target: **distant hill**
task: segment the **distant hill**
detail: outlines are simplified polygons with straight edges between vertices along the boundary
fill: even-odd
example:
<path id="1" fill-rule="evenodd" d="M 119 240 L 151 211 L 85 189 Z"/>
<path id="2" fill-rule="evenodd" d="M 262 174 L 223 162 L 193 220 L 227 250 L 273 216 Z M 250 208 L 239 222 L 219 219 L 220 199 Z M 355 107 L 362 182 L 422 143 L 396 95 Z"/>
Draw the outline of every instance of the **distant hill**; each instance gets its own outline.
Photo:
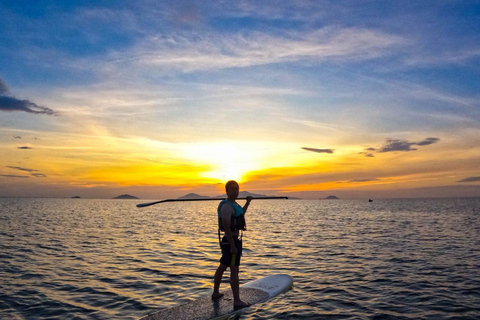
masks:
<path id="1" fill-rule="evenodd" d="M 179 199 L 196 199 L 211 198 L 208 196 L 204 196 L 194 193 L 190 193 L 188 194 L 187 194 L 178 198 Z"/>
<path id="2" fill-rule="evenodd" d="M 195 193 L 190 193 L 183 196 L 177 198 L 180 199 L 192 199 L 221 198 L 227 198 L 227 195 L 225 194 L 218 195 L 213 197 L 200 195 Z M 240 192 L 238 197 L 240 198 L 244 198 L 248 196 L 257 197 L 265 197 L 267 196 L 263 194 L 259 194 L 251 193 L 247 191 L 243 191 L 241 192 Z"/>
<path id="3" fill-rule="evenodd" d="M 225 194 L 218 195 L 213 197 L 201 195 L 194 193 L 189 193 L 185 195 L 177 198 L 178 199 L 204 199 L 219 198 L 223 198 L 223 199 L 227 198 L 227 195 Z M 244 198 L 248 196 L 252 196 L 253 198 L 268 197 L 266 196 L 268 195 L 251 193 L 247 191 L 242 191 L 241 193 L 240 191 L 238 198 Z M 290 198 L 293 199 L 300 199 L 298 198 Z"/>
<path id="4" fill-rule="evenodd" d="M 78 196 L 74 196 L 70 198 L 74 199 L 79 199 L 82 197 Z"/>
<path id="5" fill-rule="evenodd" d="M 333 195 L 331 195 L 325 198 L 326 199 L 333 200 L 331 199 L 335 200 L 338 200 L 339 198 Z"/>
<path id="6" fill-rule="evenodd" d="M 112 198 L 115 199 L 140 199 L 136 197 L 131 195 L 125 194 L 123 195 L 122 195 Z"/>
<path id="7" fill-rule="evenodd" d="M 257 197 L 266 197 L 266 195 L 262 194 L 257 194 L 251 193 L 247 191 L 243 191 L 239 192 L 239 198 L 243 198 L 248 196 Z M 226 194 L 215 196 L 221 198 L 225 198 L 228 196 Z"/>

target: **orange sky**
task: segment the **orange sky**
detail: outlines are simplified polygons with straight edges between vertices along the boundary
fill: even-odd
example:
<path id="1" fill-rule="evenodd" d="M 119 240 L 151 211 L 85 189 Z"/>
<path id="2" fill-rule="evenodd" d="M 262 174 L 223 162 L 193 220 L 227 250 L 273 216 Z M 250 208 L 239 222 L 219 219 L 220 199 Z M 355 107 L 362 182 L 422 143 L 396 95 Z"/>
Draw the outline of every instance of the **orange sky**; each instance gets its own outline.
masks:
<path id="1" fill-rule="evenodd" d="M 190 192 L 208 195 L 223 194 L 223 184 L 230 179 L 237 179 L 244 190 L 271 195 L 289 195 L 312 199 L 334 194 L 342 198 L 480 196 L 480 121 L 478 88 L 480 84 L 478 34 L 473 27 L 479 21 L 455 13 L 471 11 L 467 3 L 411 4 L 399 10 L 394 1 L 381 9 L 373 3 L 362 3 L 362 16 L 355 5 L 317 2 L 243 6 L 236 2 L 228 7 L 212 2 L 200 2 L 186 9 L 181 4 L 134 1 L 119 7 L 91 3 L 45 8 L 38 4 L 0 7 L 8 21 L 0 24 L 2 39 L 10 45 L 0 47 L 0 196 L 110 198 L 125 192 L 146 199 L 174 197 Z M 160 15 L 152 18 L 151 9 Z"/>

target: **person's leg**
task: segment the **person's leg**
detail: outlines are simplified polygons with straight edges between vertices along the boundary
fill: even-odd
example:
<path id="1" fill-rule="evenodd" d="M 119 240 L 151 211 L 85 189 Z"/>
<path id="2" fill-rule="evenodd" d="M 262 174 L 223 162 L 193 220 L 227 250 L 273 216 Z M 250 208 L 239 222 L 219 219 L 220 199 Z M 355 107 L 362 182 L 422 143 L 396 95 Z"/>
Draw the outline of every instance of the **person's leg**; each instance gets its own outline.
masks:
<path id="1" fill-rule="evenodd" d="M 219 290 L 224 272 L 230 264 L 231 258 L 230 247 L 227 238 L 224 236 L 222 239 L 220 244 L 222 255 L 220 259 L 220 264 L 217 269 L 215 273 L 214 280 L 214 286 L 213 290 L 212 299 L 217 299 L 223 296 L 219 291 Z"/>
<path id="2" fill-rule="evenodd" d="M 224 271 L 226 270 L 228 266 L 222 263 L 221 262 L 215 273 L 214 280 L 214 287 L 212 297 L 212 299 L 216 299 L 221 297 L 224 294 L 220 294 L 219 290 L 220 286 Z"/>
<path id="3" fill-rule="evenodd" d="M 234 307 L 237 307 L 236 308 L 249 306 L 249 304 L 244 302 L 240 299 L 239 290 L 239 267 L 234 265 L 230 267 L 231 272 L 230 279 L 230 283 L 233 294 L 234 300 Z"/>

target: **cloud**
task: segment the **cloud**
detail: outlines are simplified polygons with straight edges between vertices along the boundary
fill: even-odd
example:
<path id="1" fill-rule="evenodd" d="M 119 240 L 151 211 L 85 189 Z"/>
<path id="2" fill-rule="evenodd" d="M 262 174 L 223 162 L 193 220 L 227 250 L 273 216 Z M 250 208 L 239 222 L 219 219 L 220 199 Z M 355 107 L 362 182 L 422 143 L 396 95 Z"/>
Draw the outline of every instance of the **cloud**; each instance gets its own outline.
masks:
<path id="1" fill-rule="evenodd" d="M 0 177 L 16 178 L 29 178 L 29 176 L 12 175 L 10 175 L 0 174 Z"/>
<path id="2" fill-rule="evenodd" d="M 412 146 L 424 146 L 433 144 L 438 142 L 441 139 L 433 137 L 429 137 L 419 142 L 410 142 L 406 140 L 394 139 L 387 139 L 385 144 L 379 148 L 370 147 L 363 149 L 367 152 L 360 152 L 360 154 L 364 154 L 368 157 L 374 157 L 373 153 L 377 153 L 396 152 L 401 151 L 405 152 L 414 151 L 419 148 L 412 148 Z"/>
<path id="3" fill-rule="evenodd" d="M 14 139 L 21 139 L 23 137 L 19 136 L 14 136 Z"/>
<path id="4" fill-rule="evenodd" d="M 348 181 L 349 183 L 364 182 L 378 181 L 381 179 L 375 178 L 369 178 L 365 179 L 357 179 Z"/>
<path id="5" fill-rule="evenodd" d="M 178 69 L 188 72 L 203 70 L 213 70 L 229 68 L 240 68 L 279 63 L 286 63 L 296 61 L 312 61 L 318 63 L 329 61 L 351 61 L 366 60 L 381 57 L 391 53 L 391 49 L 404 44 L 405 40 L 397 36 L 363 28 L 350 28 L 326 27 L 320 29 L 298 32 L 291 31 L 274 35 L 262 32 L 223 33 L 207 32 L 200 35 L 196 34 L 181 33 L 168 36 L 157 36 L 151 37 L 138 44 L 133 52 L 127 51 L 113 53 L 110 57 L 110 61 L 119 67 L 124 68 L 126 63 L 132 63 L 145 66 L 149 68 L 155 67 L 171 69 Z"/>
<path id="6" fill-rule="evenodd" d="M 8 88 L 3 80 L 0 77 L 0 95 L 3 95 L 8 93 Z"/>
<path id="7" fill-rule="evenodd" d="M 57 115 L 57 113 L 51 109 L 46 107 L 40 106 L 28 100 L 21 100 L 13 97 L 5 96 L 0 96 L 0 110 L 5 111 L 22 111 L 30 113 L 38 114 Z"/>
<path id="8" fill-rule="evenodd" d="M 325 153 L 332 154 L 334 153 L 334 149 L 320 149 L 314 148 L 302 147 L 302 149 L 313 152 L 320 153 Z"/>
<path id="9" fill-rule="evenodd" d="M 58 115 L 58 113 L 51 109 L 43 106 L 40 106 L 28 100 L 21 100 L 11 96 L 7 95 L 9 91 L 4 81 L 0 77 L 0 111 L 22 111 L 37 114 Z"/>
<path id="10" fill-rule="evenodd" d="M 389 152 L 402 151 L 409 151 L 418 150 L 415 148 L 411 148 L 412 145 L 415 145 L 415 143 L 411 143 L 405 140 L 387 139 L 386 144 L 379 149 L 378 152 L 381 153 Z"/>
<path id="11" fill-rule="evenodd" d="M 32 147 L 24 146 L 20 146 L 22 147 L 18 147 L 17 149 L 21 149 L 25 150 L 34 149 Z"/>
<path id="12" fill-rule="evenodd" d="M 429 145 L 437 142 L 441 139 L 437 138 L 426 138 L 426 139 L 420 142 L 417 142 L 416 145 L 421 146 Z"/>
<path id="13" fill-rule="evenodd" d="M 32 173 L 33 172 L 38 172 L 38 170 L 28 168 L 13 166 L 5 166 L 8 168 L 21 171 L 29 172 L 31 176 L 33 176 L 39 178 L 43 177 L 47 177 L 45 174 L 41 173 Z M 28 176 L 9 175 L 0 175 L 3 176 L 7 177 L 24 178 L 28 178 Z"/>
<path id="14" fill-rule="evenodd" d="M 48 177 L 44 174 L 40 173 L 32 173 L 31 175 L 38 178 L 41 177 Z"/>
<path id="15" fill-rule="evenodd" d="M 7 166 L 5 167 L 17 170 L 29 172 L 38 171 L 38 170 L 31 169 L 27 168 L 19 167 L 11 166 Z"/>
<path id="16" fill-rule="evenodd" d="M 468 177 L 458 181 L 456 182 L 462 182 L 460 183 L 469 182 L 478 182 L 480 181 L 480 177 L 478 176 L 471 176 L 473 177 Z"/>

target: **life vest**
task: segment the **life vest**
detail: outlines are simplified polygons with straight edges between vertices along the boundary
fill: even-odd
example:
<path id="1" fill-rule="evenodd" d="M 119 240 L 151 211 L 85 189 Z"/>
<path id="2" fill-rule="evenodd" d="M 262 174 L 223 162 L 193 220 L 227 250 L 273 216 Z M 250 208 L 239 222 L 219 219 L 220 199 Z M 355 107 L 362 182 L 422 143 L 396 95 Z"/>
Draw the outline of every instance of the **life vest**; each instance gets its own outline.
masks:
<path id="1" fill-rule="evenodd" d="M 231 227 L 231 231 L 246 230 L 246 226 L 245 217 L 243 209 L 239 204 L 232 202 L 227 199 L 223 199 L 220 203 L 217 210 L 218 218 L 218 226 L 219 230 L 224 231 L 225 231 L 223 225 L 221 211 L 222 206 L 225 204 L 231 205 L 234 210 L 234 214 L 232 216 L 230 225 Z"/>

